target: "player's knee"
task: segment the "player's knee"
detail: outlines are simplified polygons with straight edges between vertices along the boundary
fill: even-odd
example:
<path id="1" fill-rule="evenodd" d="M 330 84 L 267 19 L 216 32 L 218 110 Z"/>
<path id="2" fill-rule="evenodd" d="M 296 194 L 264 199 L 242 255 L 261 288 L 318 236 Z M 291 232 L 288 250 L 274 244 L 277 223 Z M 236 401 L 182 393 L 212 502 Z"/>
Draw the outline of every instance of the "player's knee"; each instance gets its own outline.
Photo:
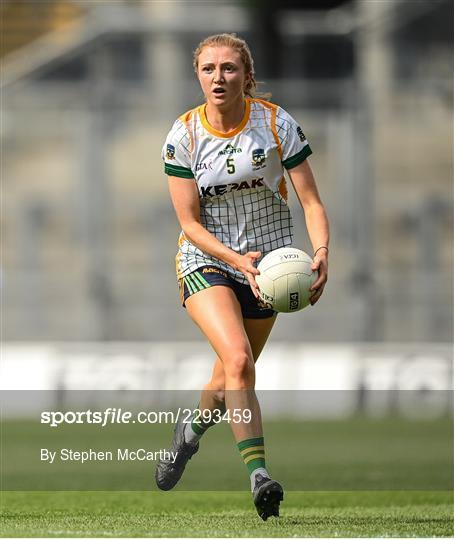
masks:
<path id="1" fill-rule="evenodd" d="M 254 387 L 255 378 L 255 367 L 254 362 L 250 355 L 245 351 L 239 350 L 237 351 L 232 351 L 228 358 L 224 360 L 224 367 L 226 375 L 230 382 L 234 382 L 238 389 Z"/>

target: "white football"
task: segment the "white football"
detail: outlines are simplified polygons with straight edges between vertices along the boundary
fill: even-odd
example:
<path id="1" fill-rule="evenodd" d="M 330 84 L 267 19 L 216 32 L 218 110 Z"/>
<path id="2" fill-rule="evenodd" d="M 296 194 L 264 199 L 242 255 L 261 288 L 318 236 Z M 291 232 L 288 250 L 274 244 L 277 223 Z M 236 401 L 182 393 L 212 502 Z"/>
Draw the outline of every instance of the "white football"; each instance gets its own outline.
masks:
<path id="1" fill-rule="evenodd" d="M 256 276 L 256 281 L 259 287 L 259 294 L 262 301 L 276 311 L 286 313 L 299 311 L 309 305 L 310 297 L 313 293 L 310 288 L 317 278 L 319 274 L 311 269 L 312 259 L 308 254 L 301 250 L 290 247 L 283 247 L 275 250 L 265 256 L 257 266 L 261 274 Z"/>

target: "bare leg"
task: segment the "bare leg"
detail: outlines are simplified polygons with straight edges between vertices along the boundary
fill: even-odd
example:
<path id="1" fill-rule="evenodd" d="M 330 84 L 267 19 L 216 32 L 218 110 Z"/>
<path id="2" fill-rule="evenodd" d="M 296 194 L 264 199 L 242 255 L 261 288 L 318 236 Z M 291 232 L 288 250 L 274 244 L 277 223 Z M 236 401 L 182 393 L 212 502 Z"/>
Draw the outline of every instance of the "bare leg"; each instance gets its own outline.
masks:
<path id="1" fill-rule="evenodd" d="M 213 372 L 214 381 L 216 385 L 222 383 L 221 365 L 223 369 L 224 388 L 226 392 L 225 399 L 226 406 L 232 416 L 235 409 L 242 411 L 246 409 L 251 411 L 252 422 L 237 421 L 231 423 L 231 428 L 237 441 L 262 436 L 262 430 L 260 408 L 254 391 L 255 377 L 254 352 L 258 355 L 264 344 L 255 343 L 253 352 L 241 313 L 241 309 L 235 295 L 230 288 L 222 286 L 216 286 L 200 292 L 187 299 L 186 304 L 189 314 L 209 340 L 218 357 L 220 364 L 215 365 Z M 206 404 L 210 409 L 213 403 L 212 399 L 201 403 L 203 409 Z M 221 390 L 223 386 L 218 386 L 213 390 Z M 272 324 L 268 322 L 267 327 L 271 330 Z M 257 325 L 247 323 L 249 328 Z M 211 384 L 207 390 L 212 390 Z"/>
<path id="2" fill-rule="evenodd" d="M 210 408 L 221 403 L 223 397 L 231 419 L 230 425 L 242 457 L 249 472 L 254 504 L 260 517 L 265 520 L 270 516 L 279 516 L 279 505 L 283 498 L 283 487 L 268 476 L 265 463 L 265 451 L 260 407 L 255 392 L 255 363 L 275 322 L 275 318 L 260 320 L 243 320 L 239 303 L 231 289 L 223 286 L 216 286 L 200 292 L 189 298 L 186 304 L 190 315 L 208 339 L 217 355 L 211 381 L 205 388 L 202 398 L 202 407 Z M 235 410 L 240 413 L 240 420 L 234 418 Z M 251 422 L 245 414 L 249 412 Z"/>
<path id="3" fill-rule="evenodd" d="M 213 410 L 218 409 L 225 412 L 225 377 L 223 364 L 218 356 L 214 364 L 211 379 L 205 386 L 202 392 L 200 402 L 200 408 L 203 410 Z M 255 363 L 256 363 L 264 347 L 276 320 L 276 316 L 265 319 L 243 319 L 243 323 L 248 337 Z"/>

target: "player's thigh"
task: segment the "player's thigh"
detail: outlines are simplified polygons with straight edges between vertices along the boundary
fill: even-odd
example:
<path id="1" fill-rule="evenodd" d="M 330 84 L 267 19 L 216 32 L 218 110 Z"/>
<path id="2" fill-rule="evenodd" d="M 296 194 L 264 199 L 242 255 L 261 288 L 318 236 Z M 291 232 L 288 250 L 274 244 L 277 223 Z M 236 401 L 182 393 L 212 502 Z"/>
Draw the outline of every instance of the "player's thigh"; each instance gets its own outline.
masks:
<path id="1" fill-rule="evenodd" d="M 230 356 L 245 354 L 252 360 L 253 357 L 247 334 L 243 322 L 240 305 L 233 290 L 229 286 L 217 285 L 208 288 L 190 296 L 186 301 L 186 306 L 188 313 L 207 338 L 222 362 L 228 361 Z"/>

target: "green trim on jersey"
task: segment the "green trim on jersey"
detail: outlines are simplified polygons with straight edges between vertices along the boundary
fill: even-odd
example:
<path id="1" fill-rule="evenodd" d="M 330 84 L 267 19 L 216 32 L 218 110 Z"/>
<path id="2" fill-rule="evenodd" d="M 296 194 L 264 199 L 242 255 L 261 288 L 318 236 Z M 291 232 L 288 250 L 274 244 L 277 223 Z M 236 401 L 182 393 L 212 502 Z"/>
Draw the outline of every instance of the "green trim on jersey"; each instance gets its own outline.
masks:
<path id="1" fill-rule="evenodd" d="M 173 165 L 166 163 L 165 164 L 165 173 L 171 176 L 175 176 L 178 177 L 191 179 L 194 178 L 194 174 L 193 174 L 192 170 L 184 167 Z"/>
<path id="2" fill-rule="evenodd" d="M 287 170 L 295 167 L 304 161 L 308 157 L 312 154 L 312 151 L 308 143 L 302 150 L 293 156 L 288 158 L 281 163 Z"/>

